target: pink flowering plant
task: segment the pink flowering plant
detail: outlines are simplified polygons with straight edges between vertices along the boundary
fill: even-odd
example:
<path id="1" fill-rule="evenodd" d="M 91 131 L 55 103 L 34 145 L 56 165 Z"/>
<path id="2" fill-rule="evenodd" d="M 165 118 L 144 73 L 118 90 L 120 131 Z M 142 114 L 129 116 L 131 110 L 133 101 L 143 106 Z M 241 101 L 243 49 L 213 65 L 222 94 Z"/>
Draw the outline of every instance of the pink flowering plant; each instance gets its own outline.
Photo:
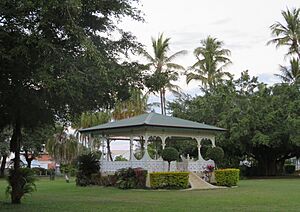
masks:
<path id="1" fill-rule="evenodd" d="M 206 166 L 206 168 L 205 166 L 203 170 L 204 176 L 204 180 L 208 182 L 210 182 L 212 174 L 213 170 L 214 172 L 215 167 L 212 165 L 210 164 Z"/>
<path id="2" fill-rule="evenodd" d="M 215 167 L 214 166 L 209 164 L 209 166 L 208 164 L 206 168 L 208 172 L 213 172 Z"/>

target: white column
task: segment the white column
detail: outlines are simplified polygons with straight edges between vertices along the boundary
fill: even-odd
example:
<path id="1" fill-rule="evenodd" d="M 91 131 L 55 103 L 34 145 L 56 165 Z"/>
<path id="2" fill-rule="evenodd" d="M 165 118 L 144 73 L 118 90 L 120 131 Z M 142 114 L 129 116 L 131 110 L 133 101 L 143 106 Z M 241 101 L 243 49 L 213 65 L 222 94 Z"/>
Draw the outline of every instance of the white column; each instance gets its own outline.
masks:
<path id="1" fill-rule="evenodd" d="M 132 161 L 133 157 L 133 136 L 130 136 L 130 156 L 129 160 Z"/>
<path id="2" fill-rule="evenodd" d="M 198 154 L 198 160 L 202 161 L 201 160 L 203 161 L 204 160 L 201 154 L 201 150 L 200 152 L 201 148 L 201 143 L 202 137 L 197 137 L 196 140 L 197 140 Z"/>
<path id="3" fill-rule="evenodd" d="M 166 143 L 165 142 L 167 137 L 166 136 L 162 136 L 161 138 L 162 142 L 162 149 L 165 149 Z"/>
<path id="4" fill-rule="evenodd" d="M 111 152 L 109 152 L 109 150 L 108 146 L 109 148 L 110 146 L 110 141 L 107 137 L 106 141 L 107 143 L 106 149 L 107 153 L 106 155 L 107 159 L 106 157 L 107 161 L 110 161 L 109 153 L 111 154 Z"/>
<path id="5" fill-rule="evenodd" d="M 101 160 L 104 160 L 105 159 L 104 155 L 105 147 L 105 138 L 101 138 L 101 145 L 102 151 L 101 149 L 102 153 L 101 156 Z"/>
<path id="6" fill-rule="evenodd" d="M 145 152 L 142 159 L 143 160 L 148 161 L 146 160 L 151 160 L 151 158 L 148 153 L 148 140 L 150 136 L 147 135 L 147 134 L 143 137 L 145 137 Z"/>
<path id="7" fill-rule="evenodd" d="M 212 143 L 212 147 L 216 147 L 215 142 L 215 136 L 213 136 L 210 138 Z"/>
<path id="8" fill-rule="evenodd" d="M 144 145 L 145 151 L 147 151 L 148 145 L 148 140 L 149 136 L 147 135 L 144 136 L 145 140 L 145 144 L 144 142 L 145 147 Z"/>

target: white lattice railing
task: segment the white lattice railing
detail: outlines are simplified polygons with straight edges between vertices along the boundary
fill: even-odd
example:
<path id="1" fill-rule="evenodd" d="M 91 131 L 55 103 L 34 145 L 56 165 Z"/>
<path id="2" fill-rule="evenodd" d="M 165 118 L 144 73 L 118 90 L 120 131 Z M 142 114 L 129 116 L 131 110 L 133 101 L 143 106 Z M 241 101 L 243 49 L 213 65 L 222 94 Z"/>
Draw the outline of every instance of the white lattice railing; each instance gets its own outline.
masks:
<path id="1" fill-rule="evenodd" d="M 168 164 L 166 161 L 158 160 L 145 160 L 123 161 L 103 161 L 103 160 L 100 162 L 101 166 L 101 172 L 114 172 L 120 169 L 125 168 L 137 168 L 139 167 L 149 171 L 147 172 L 160 172 L 167 171 L 168 169 Z M 178 162 L 174 162 L 176 161 L 171 162 L 170 171 L 183 171 L 200 172 L 204 170 L 207 166 L 208 165 L 214 165 L 214 161 L 210 160 L 206 161 L 198 161 Z"/>

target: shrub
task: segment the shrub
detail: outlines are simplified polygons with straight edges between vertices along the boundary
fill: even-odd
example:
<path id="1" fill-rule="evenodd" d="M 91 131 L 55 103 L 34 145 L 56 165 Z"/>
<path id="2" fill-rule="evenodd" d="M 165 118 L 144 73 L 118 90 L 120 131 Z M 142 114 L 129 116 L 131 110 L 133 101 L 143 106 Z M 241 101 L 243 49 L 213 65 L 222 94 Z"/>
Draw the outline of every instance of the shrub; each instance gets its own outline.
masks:
<path id="1" fill-rule="evenodd" d="M 288 174 L 293 174 L 295 171 L 295 165 L 291 164 L 288 164 L 284 166 L 285 173 Z"/>
<path id="2" fill-rule="evenodd" d="M 147 171 L 142 169 L 143 168 L 134 168 L 136 169 L 129 168 L 125 168 L 117 171 L 115 175 L 117 180 L 116 182 L 116 186 L 119 188 L 123 189 L 140 188 L 145 188 L 146 186 Z"/>
<path id="3" fill-rule="evenodd" d="M 170 165 L 171 161 L 174 161 L 178 159 L 179 154 L 177 150 L 175 148 L 171 147 L 168 147 L 164 149 L 162 153 L 162 156 L 163 160 L 167 161 L 168 163 L 168 171 L 170 171 Z"/>
<path id="4" fill-rule="evenodd" d="M 34 174 L 39 176 L 42 175 L 46 175 L 50 174 L 46 171 L 48 170 L 40 167 L 35 167 L 33 168 L 32 169 L 32 170 Z"/>
<path id="5" fill-rule="evenodd" d="M 117 184 L 117 177 L 114 175 L 108 175 L 106 176 L 102 176 L 101 178 L 101 182 L 100 180 L 101 184 L 99 185 L 103 186 L 107 186 L 105 187 L 110 186 L 116 186 Z"/>
<path id="6" fill-rule="evenodd" d="M 64 174 L 70 176 L 68 175 L 72 176 L 75 176 L 76 174 L 76 168 L 74 164 L 60 164 L 60 171 Z"/>
<path id="7" fill-rule="evenodd" d="M 156 189 L 160 188 L 167 189 L 183 189 L 188 188 L 189 184 L 189 173 L 187 172 L 157 172 L 155 173 L 150 173 L 150 182 L 151 188 L 155 188 Z"/>
<path id="8" fill-rule="evenodd" d="M 220 169 L 215 171 L 215 177 L 217 184 L 217 185 L 222 186 L 228 186 L 228 187 L 237 185 L 237 184 L 239 180 L 239 174 L 240 170 L 239 169 L 229 168 L 227 169 Z"/>
<path id="9" fill-rule="evenodd" d="M 209 148 L 206 153 L 206 157 L 215 161 L 216 164 L 219 164 L 222 160 L 224 156 L 224 152 L 222 148 L 220 147 L 212 147 L 214 148 Z"/>
<path id="10" fill-rule="evenodd" d="M 35 183 L 36 179 L 34 175 L 34 171 L 29 168 L 20 168 L 19 170 L 21 177 L 22 182 L 21 185 L 22 190 L 20 195 L 22 198 L 25 194 L 29 194 L 36 190 L 36 186 Z M 9 185 L 7 186 L 6 193 L 7 195 L 11 195 L 12 191 L 12 186 L 14 179 L 15 181 L 14 176 L 16 176 L 17 175 L 15 170 L 14 169 L 10 169 L 9 172 L 8 181 Z"/>
<path id="11" fill-rule="evenodd" d="M 129 161 L 121 155 L 118 156 L 117 155 L 114 161 Z"/>
<path id="12" fill-rule="evenodd" d="M 134 169 L 136 181 L 136 188 L 145 188 L 146 186 L 147 172 L 148 174 L 147 170 L 145 170 L 141 168 L 136 168 Z"/>
<path id="13" fill-rule="evenodd" d="M 115 186 L 117 180 L 115 175 L 108 175 L 102 176 L 101 173 L 95 173 L 91 175 L 91 183 L 92 185 L 103 186 Z"/>
<path id="14" fill-rule="evenodd" d="M 90 153 L 88 154 L 82 155 L 78 157 L 78 171 L 76 177 L 76 185 L 82 186 L 86 186 L 91 184 L 92 182 L 91 175 L 95 173 L 99 173 L 100 167 L 100 165 L 96 155 L 92 153 Z"/>
<path id="15" fill-rule="evenodd" d="M 101 180 L 102 178 L 101 173 L 95 173 L 91 174 L 91 184 L 94 185 L 101 185 Z"/>

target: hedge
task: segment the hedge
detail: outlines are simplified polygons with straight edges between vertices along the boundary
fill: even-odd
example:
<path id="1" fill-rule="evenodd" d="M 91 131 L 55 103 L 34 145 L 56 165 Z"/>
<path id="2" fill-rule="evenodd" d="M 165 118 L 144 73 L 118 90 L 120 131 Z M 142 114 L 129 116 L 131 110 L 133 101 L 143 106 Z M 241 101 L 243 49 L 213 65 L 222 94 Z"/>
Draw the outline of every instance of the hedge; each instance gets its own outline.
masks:
<path id="1" fill-rule="evenodd" d="M 240 171 L 239 169 L 229 168 L 227 169 L 223 169 L 215 170 L 215 177 L 217 184 L 217 185 L 222 186 L 228 186 L 228 187 L 237 185 L 237 184 L 239 180 L 239 175 Z"/>
<path id="2" fill-rule="evenodd" d="M 167 189 L 183 189 L 188 188 L 189 184 L 189 173 L 187 172 L 157 172 L 153 173 L 150 173 L 150 184 L 151 188 L 158 189 L 158 188 Z"/>

